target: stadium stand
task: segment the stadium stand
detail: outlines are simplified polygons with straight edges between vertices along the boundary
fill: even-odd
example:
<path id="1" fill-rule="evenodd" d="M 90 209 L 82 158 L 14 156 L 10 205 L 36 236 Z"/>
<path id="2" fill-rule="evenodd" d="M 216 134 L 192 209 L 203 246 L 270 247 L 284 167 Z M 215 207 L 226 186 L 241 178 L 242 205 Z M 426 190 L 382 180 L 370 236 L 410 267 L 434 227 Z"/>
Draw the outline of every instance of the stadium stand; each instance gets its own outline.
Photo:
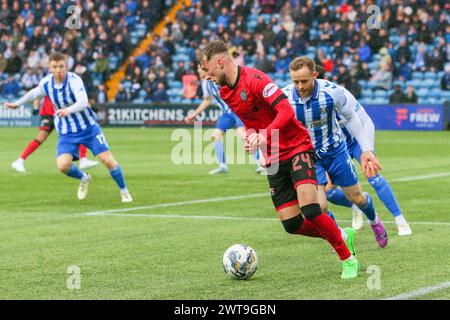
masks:
<path id="1" fill-rule="evenodd" d="M 442 103 L 450 99 L 448 65 L 450 61 L 450 4 L 444 1 L 432 0 L 354 2 L 317 0 L 310 1 L 234 0 L 215 2 L 194 0 L 178 12 L 174 21 L 166 24 L 159 34 L 154 36 L 144 52 L 128 61 L 131 50 L 137 46 L 173 3 L 169 1 L 83 1 L 83 26 L 78 30 L 67 29 L 59 22 L 67 19 L 66 10 L 71 1 L 11 1 L 3 0 L 0 23 L 0 77 L 5 82 L 11 74 L 23 89 L 43 73 L 46 52 L 61 48 L 75 59 L 70 62 L 73 70 L 81 74 L 93 89 L 103 84 L 127 61 L 125 76 L 121 82 L 120 100 L 129 99 L 135 102 L 153 102 L 158 91 L 158 101 L 163 95 L 160 90 L 165 90 L 171 102 L 200 102 L 201 90 L 192 98 L 184 98 L 182 78 L 186 74 L 195 74 L 196 51 L 210 40 L 219 37 L 228 42 L 245 65 L 258 67 L 269 73 L 279 87 L 290 83 L 286 67 L 294 56 L 306 55 L 323 64 L 330 79 L 346 86 L 364 103 L 388 103 L 396 84 L 400 85 L 405 95 L 407 86 L 412 86 L 420 103 Z M 366 12 L 370 3 L 379 5 L 381 14 L 377 16 Z M 368 28 L 367 20 L 376 28 Z M 96 89 L 91 93 L 96 97 Z"/>

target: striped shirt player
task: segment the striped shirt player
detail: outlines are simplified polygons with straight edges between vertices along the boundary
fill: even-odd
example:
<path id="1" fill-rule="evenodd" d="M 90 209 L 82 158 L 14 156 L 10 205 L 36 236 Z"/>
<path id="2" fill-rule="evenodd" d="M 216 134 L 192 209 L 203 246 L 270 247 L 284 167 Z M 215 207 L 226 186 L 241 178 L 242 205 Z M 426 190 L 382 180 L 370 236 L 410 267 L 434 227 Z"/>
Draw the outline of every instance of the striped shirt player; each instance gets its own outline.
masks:
<path id="1" fill-rule="evenodd" d="M 51 100 L 46 96 L 39 111 L 39 106 L 40 100 L 35 100 L 34 103 L 35 110 L 33 112 L 39 112 L 40 118 L 40 122 L 38 134 L 36 138 L 29 143 L 19 158 L 18 158 L 11 164 L 12 168 L 18 172 L 26 172 L 25 168 L 24 163 L 28 157 L 38 149 L 47 139 L 50 134 L 54 128 L 54 122 L 53 120 L 55 111 L 54 110 Z M 87 159 L 87 149 L 84 145 L 80 145 L 79 149 L 80 167 L 82 169 L 88 169 L 96 166 L 99 162 Z"/>
<path id="2" fill-rule="evenodd" d="M 68 71 L 66 55 L 56 52 L 49 55 L 49 65 L 51 73 L 42 79 L 37 87 L 33 89 L 14 103 L 5 103 L 6 107 L 14 108 L 27 102 L 42 97 L 48 97 L 51 101 L 55 112 L 54 117 L 54 124 L 59 136 L 57 147 L 57 164 L 60 171 L 69 176 L 81 180 L 77 195 L 80 200 L 86 199 L 90 175 L 82 171 L 71 162 L 78 159 L 78 151 L 80 144 L 84 145 L 105 164 L 120 189 L 122 202 L 131 202 L 132 198 L 126 186 L 121 168 L 114 159 L 102 130 L 96 121 L 94 113 L 89 105 L 87 93 L 82 80 L 77 74 Z"/>
<path id="3" fill-rule="evenodd" d="M 318 184 L 325 184 L 327 183 L 325 171 L 328 171 L 332 182 L 340 186 L 347 187 L 352 186 L 358 183 L 358 179 L 346 147 L 345 137 L 338 120 L 338 112 L 347 122 L 348 127 L 358 139 L 363 147 L 363 151 L 371 151 L 371 147 L 366 134 L 362 127 L 358 117 L 354 110 L 347 103 L 347 99 L 340 89 L 334 84 L 325 80 L 315 80 L 313 96 L 303 100 L 292 83 L 283 89 L 295 111 L 297 119 L 306 127 L 313 141 L 318 158 L 317 166 Z M 348 163 L 349 165 L 344 166 L 336 161 L 336 159 L 343 163 Z"/>
<path id="4" fill-rule="evenodd" d="M 347 149 L 344 136 L 337 117 L 338 113 L 346 122 L 347 128 L 357 140 L 363 152 L 372 151 L 369 140 L 353 107 L 347 103 L 347 99 L 342 89 L 332 82 L 320 79 L 313 80 L 313 90 L 311 95 L 307 97 L 301 97 L 294 82 L 299 80 L 293 77 L 302 70 L 291 71 L 291 76 L 295 81 L 283 89 L 295 111 L 296 117 L 307 129 L 313 142 L 317 156 L 317 178 L 322 195 L 326 194 L 325 187 L 327 183 L 327 172 L 332 183 L 342 187 L 348 198 L 359 207 L 371 223 L 377 243 L 383 248 L 387 243 L 387 234 L 384 227 L 376 214 L 372 199 L 368 193 L 362 193 L 355 168 Z M 327 207 L 326 202 L 322 204 L 324 211 Z M 313 79 L 313 72 L 308 75 Z"/>
<path id="5" fill-rule="evenodd" d="M 55 127 L 60 135 L 73 134 L 79 133 L 97 124 L 96 121 L 95 115 L 88 103 L 87 97 L 87 93 L 82 80 L 79 76 L 69 71 L 66 78 L 62 84 L 56 84 L 53 75 L 49 74 L 41 80 L 38 86 L 39 92 L 41 96 L 47 96 L 51 101 L 55 111 L 68 107 L 69 113 L 65 118 L 55 117 L 54 120 Z"/>
<path id="6" fill-rule="evenodd" d="M 406 219 L 403 215 L 392 188 L 386 179 L 379 173 L 374 176 L 368 178 L 367 180 L 374 189 L 379 198 L 395 219 L 398 229 L 398 234 L 401 236 L 411 235 L 412 231 Z M 366 133 L 371 150 L 374 150 L 375 127 L 372 120 L 364 108 L 350 92 L 343 87 L 338 86 L 344 93 L 346 97 L 348 105 L 354 109 L 360 120 L 363 128 Z M 361 158 L 362 150 L 356 138 L 348 131 L 346 119 L 337 114 L 337 118 L 344 134 L 348 151 L 351 158 L 361 162 Z M 333 188 L 327 192 L 327 198 L 330 202 L 348 207 L 352 207 L 352 203 L 348 201 L 343 192 L 337 188 Z"/>

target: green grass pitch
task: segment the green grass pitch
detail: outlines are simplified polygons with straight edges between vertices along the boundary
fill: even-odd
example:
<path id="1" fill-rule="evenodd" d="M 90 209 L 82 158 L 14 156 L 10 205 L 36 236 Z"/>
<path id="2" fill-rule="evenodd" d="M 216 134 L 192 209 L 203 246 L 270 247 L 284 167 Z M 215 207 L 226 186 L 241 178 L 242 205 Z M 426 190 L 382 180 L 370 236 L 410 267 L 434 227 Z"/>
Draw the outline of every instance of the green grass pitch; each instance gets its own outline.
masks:
<path id="1" fill-rule="evenodd" d="M 15 173 L 9 165 L 37 133 L 36 128 L 1 128 L 0 167 L 0 299 L 379 299 L 391 297 L 450 281 L 450 240 L 450 132 L 376 132 L 377 153 L 382 163 L 384 176 L 390 181 L 407 219 L 412 222 L 413 236 L 398 237 L 392 217 L 376 196 L 374 191 L 364 180 L 363 188 L 374 197 L 377 210 L 388 228 L 389 244 L 385 249 L 378 248 L 369 225 L 365 225 L 356 237 L 356 247 L 362 269 L 357 279 L 345 282 L 340 279 L 341 266 L 339 260 L 324 240 L 287 235 L 278 221 L 269 196 L 258 196 L 233 200 L 226 197 L 268 193 L 266 177 L 255 174 L 253 164 L 231 165 L 229 175 L 209 176 L 208 172 L 215 165 L 174 165 L 171 160 L 171 150 L 178 143 L 170 140 L 173 129 L 105 128 L 104 132 L 115 156 L 122 168 L 135 202 L 125 205 L 120 203 L 118 190 L 106 169 L 100 166 L 90 170 L 93 176 L 87 200 L 80 202 L 76 197 L 78 182 L 59 173 L 55 164 L 56 134 L 52 134 L 47 142 L 26 161 L 26 174 Z M 249 281 L 228 280 L 221 266 L 222 253 L 234 243 L 247 243 L 257 251 L 260 260 L 259 269 Z M 75 264 L 81 271 L 81 289 L 68 289 L 67 282 L 72 275 L 66 270 Z M 450 299 L 450 287 L 416 296 L 413 299 Z M 351 211 L 330 205 L 342 227 L 350 225 Z M 374 275 L 366 271 L 380 269 L 380 289 L 369 288 Z M 82 213 L 106 211 L 117 210 L 116 215 L 87 216 Z M 182 204 L 178 203 L 200 199 L 214 199 L 210 201 Z M 233 217 L 237 219 L 208 219 L 204 216 Z M 264 218 L 256 221 L 239 218 Z M 133 211 L 119 212 L 132 207 Z"/>

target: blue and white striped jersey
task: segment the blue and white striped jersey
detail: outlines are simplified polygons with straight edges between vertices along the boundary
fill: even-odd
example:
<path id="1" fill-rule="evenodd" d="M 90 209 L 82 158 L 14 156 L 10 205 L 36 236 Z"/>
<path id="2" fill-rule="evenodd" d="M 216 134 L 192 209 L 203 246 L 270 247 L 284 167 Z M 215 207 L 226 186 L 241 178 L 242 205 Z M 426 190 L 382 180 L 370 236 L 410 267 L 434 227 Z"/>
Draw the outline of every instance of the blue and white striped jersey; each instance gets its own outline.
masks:
<path id="1" fill-rule="evenodd" d="M 81 100 L 87 101 L 87 93 L 82 80 L 77 74 L 68 71 L 65 81 L 61 84 L 56 84 L 52 74 L 48 75 L 41 80 L 38 86 L 40 96 L 48 96 L 56 110 L 66 108 L 71 106 L 78 101 Z M 85 107 L 81 111 L 70 113 L 64 119 L 56 115 L 54 117 L 55 127 L 60 135 L 68 134 L 79 133 L 96 124 L 96 120 L 95 115 L 87 102 Z"/>
<path id="2" fill-rule="evenodd" d="M 322 157 L 335 154 L 345 148 L 345 142 L 343 133 L 339 125 L 337 117 L 337 110 L 345 106 L 346 102 L 344 94 L 339 90 L 335 84 L 325 80 L 315 80 L 314 91 L 312 96 L 303 100 L 299 95 L 293 83 L 283 88 L 284 93 L 285 93 L 294 109 L 297 118 L 307 129 L 310 135 L 316 150 L 317 156 Z"/>
<path id="3" fill-rule="evenodd" d="M 209 80 L 203 80 L 202 83 L 203 98 L 206 98 L 211 97 L 215 100 L 216 104 L 220 107 L 223 113 L 233 113 L 231 109 L 229 107 L 223 100 L 220 95 L 220 89 L 218 85 L 217 85 L 213 82 Z"/>

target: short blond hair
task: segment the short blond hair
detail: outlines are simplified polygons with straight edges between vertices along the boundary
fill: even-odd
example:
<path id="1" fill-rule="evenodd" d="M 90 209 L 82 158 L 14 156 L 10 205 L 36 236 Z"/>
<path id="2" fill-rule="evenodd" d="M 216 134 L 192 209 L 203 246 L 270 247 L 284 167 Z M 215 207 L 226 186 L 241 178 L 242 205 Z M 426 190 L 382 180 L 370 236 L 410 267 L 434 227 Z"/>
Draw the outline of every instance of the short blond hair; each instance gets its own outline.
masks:
<path id="1" fill-rule="evenodd" d="M 297 71 L 304 67 L 306 67 L 312 72 L 314 72 L 316 67 L 315 64 L 314 60 L 306 56 L 296 57 L 291 63 L 290 62 L 289 69 L 293 71 Z"/>
<path id="2" fill-rule="evenodd" d="M 225 53 L 229 54 L 229 49 L 227 45 L 224 41 L 220 40 L 215 40 L 210 42 L 201 50 L 201 51 L 198 57 L 197 57 L 200 64 L 204 61 L 206 62 L 210 60 L 214 55 L 218 54 Z"/>
<path id="3" fill-rule="evenodd" d="M 62 61 L 66 62 L 67 58 L 66 55 L 60 52 L 54 52 L 50 54 L 49 59 L 49 63 L 53 61 L 59 62 L 57 61 Z"/>

